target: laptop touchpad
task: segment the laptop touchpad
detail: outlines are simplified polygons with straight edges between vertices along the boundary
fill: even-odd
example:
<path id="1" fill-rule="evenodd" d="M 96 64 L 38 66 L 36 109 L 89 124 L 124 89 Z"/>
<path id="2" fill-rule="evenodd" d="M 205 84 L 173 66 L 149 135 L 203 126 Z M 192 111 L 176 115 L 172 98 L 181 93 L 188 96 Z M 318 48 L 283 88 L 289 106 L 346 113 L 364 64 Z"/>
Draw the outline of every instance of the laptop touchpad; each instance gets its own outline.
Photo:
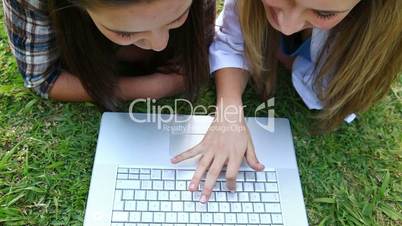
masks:
<path id="1" fill-rule="evenodd" d="M 169 146 L 170 152 L 170 157 L 172 158 L 179 154 L 188 150 L 192 148 L 201 142 L 204 136 L 204 134 L 170 134 L 170 142 Z M 195 157 L 177 164 L 177 166 L 183 166 L 196 167 L 199 157 L 198 155 L 197 157 Z"/>

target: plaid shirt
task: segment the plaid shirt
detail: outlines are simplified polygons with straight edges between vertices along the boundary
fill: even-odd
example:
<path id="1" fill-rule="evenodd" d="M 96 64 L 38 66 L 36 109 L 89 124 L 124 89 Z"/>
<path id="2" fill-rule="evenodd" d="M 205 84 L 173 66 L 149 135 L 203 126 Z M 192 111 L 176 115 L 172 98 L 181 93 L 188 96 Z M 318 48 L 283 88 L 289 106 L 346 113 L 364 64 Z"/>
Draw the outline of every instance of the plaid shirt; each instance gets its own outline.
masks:
<path id="1" fill-rule="evenodd" d="M 48 92 L 60 74 L 61 70 L 59 62 L 59 57 L 56 44 L 55 32 L 52 28 L 47 8 L 47 0 L 2 0 L 3 4 L 5 20 L 11 48 L 13 53 L 16 58 L 19 69 L 24 79 L 24 83 L 26 87 L 31 88 L 44 98 L 48 98 Z"/>

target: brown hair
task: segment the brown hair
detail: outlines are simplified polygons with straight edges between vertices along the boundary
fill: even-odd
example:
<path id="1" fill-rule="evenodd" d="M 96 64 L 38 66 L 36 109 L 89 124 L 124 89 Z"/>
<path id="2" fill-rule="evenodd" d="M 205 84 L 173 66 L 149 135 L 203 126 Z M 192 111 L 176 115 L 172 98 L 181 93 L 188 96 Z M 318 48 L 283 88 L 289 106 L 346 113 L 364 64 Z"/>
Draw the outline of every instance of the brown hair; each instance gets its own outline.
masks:
<path id="1" fill-rule="evenodd" d="M 87 91 L 97 104 L 109 110 L 116 110 L 121 101 L 116 95 L 117 83 L 117 61 L 115 56 L 117 45 L 108 40 L 96 27 L 86 11 L 89 7 L 102 6 L 122 6 L 135 3 L 154 0 L 116 0 L 112 1 L 102 0 L 49 0 L 49 6 L 52 19 L 56 32 L 56 38 L 63 66 L 70 72 L 78 76 Z M 178 67 L 173 67 L 171 72 L 182 73 L 186 76 L 187 88 L 187 96 L 191 99 L 195 98 L 203 84 L 209 76 L 208 49 L 213 37 L 215 10 L 215 0 L 194 0 L 192 4 L 188 18 L 184 25 L 177 29 L 170 31 L 170 38 L 167 48 L 163 51 L 156 54 L 155 64 L 165 64 L 169 62 L 175 62 Z"/>
<path id="2" fill-rule="evenodd" d="M 392 83 L 402 70 L 402 1 L 396 0 L 372 0 L 368 1 L 361 1 L 342 22 L 330 31 L 329 37 L 321 54 L 323 57 L 323 50 L 327 51 L 328 56 L 325 60 L 322 56 L 316 66 L 320 70 L 314 82 L 314 87 L 324 107 L 317 117 L 322 131 L 332 130 L 342 123 L 345 117 L 354 112 L 358 113 L 366 110 L 374 103 L 386 95 L 390 89 Z M 277 49 L 279 32 L 274 30 L 267 21 L 264 8 L 260 1 L 239 0 L 238 7 L 242 29 L 244 33 L 246 54 L 251 65 L 253 78 L 256 83 L 263 84 L 276 76 L 276 70 L 273 64 Z M 272 87 L 273 83 L 267 86 Z"/>

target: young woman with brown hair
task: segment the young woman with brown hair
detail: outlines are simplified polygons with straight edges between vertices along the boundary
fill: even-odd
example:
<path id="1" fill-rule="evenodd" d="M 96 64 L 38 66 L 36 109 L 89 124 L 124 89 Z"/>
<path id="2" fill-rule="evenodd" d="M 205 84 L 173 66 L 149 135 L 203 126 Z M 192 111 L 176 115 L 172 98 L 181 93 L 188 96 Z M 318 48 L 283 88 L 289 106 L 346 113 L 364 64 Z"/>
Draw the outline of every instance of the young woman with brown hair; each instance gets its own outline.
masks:
<path id="1" fill-rule="evenodd" d="M 32 88 L 43 96 L 58 100 L 71 101 L 94 101 L 99 105 L 109 110 L 115 110 L 121 101 L 144 97 L 158 98 L 184 92 L 190 97 L 194 97 L 209 74 L 208 67 L 208 48 L 213 36 L 213 25 L 215 13 L 215 0 L 174 0 L 170 1 L 156 0 L 64 0 L 50 1 L 3 0 L 7 28 L 10 39 L 10 44 L 27 87 Z"/>

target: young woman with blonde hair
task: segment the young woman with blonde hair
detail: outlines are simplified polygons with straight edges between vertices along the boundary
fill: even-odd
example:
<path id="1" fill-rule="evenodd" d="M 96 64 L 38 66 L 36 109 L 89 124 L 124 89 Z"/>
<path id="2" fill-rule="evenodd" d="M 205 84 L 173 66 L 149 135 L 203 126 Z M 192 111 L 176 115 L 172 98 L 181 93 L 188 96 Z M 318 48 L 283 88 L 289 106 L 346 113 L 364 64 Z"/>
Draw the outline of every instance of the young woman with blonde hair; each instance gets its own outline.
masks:
<path id="1" fill-rule="evenodd" d="M 341 1 L 323 0 L 226 0 L 224 9 L 217 21 L 217 34 L 214 42 L 210 49 L 211 70 L 215 73 L 219 106 L 223 108 L 230 105 L 242 106 L 242 94 L 250 77 L 255 87 L 262 95 L 268 97 L 273 95 L 277 78 L 277 66 L 279 62 L 292 71 L 292 79 L 294 87 L 309 108 L 321 110 L 317 117 L 322 131 L 332 131 L 345 120 L 349 122 L 356 117 L 354 113 L 363 112 L 387 94 L 393 82 L 402 69 L 402 0 L 345 0 Z M 199 145 L 177 157 L 173 162 L 178 162 L 197 155 L 202 155 L 199 167 L 193 179 L 193 184 L 198 185 L 199 180 L 209 166 L 202 202 L 208 200 L 213 186 L 223 166 L 227 164 L 226 178 L 228 189 L 236 190 L 235 179 L 241 162 L 244 156 L 252 169 L 261 170 L 265 167 L 258 162 L 248 131 L 246 129 L 239 132 L 234 131 L 223 133 L 218 130 L 211 130 Z M 219 115 L 220 109 L 213 126 L 229 126 L 234 124 L 246 128 L 241 110 L 236 117 L 231 113 L 231 119 L 240 117 L 240 121 L 225 120 L 225 115 Z"/>

